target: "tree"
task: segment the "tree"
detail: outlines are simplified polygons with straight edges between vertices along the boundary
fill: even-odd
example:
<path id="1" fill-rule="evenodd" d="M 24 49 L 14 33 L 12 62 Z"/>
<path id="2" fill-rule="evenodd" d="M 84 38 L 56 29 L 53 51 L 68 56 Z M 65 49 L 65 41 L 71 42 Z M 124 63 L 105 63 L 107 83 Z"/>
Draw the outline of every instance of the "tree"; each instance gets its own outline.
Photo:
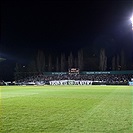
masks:
<path id="1" fill-rule="evenodd" d="M 29 76 L 32 76 L 36 74 L 37 73 L 37 69 L 35 60 L 32 60 L 29 64 L 27 70 L 27 71 L 29 74 Z"/>
<path id="2" fill-rule="evenodd" d="M 121 68 L 122 70 L 126 69 L 125 56 L 124 50 L 121 50 Z"/>
<path id="3" fill-rule="evenodd" d="M 119 54 L 117 54 L 116 62 L 117 70 L 120 70 L 120 61 Z"/>
<path id="4" fill-rule="evenodd" d="M 72 68 L 73 66 L 73 56 L 72 51 L 68 57 L 68 68 Z"/>
<path id="5" fill-rule="evenodd" d="M 16 63 L 14 77 L 15 75 L 15 80 L 19 80 L 24 78 L 24 72 L 22 68 L 24 67 L 20 64 Z"/>
<path id="6" fill-rule="evenodd" d="M 105 49 L 102 48 L 100 51 L 100 61 L 99 68 L 101 71 L 105 71 L 107 67 L 107 56 L 105 54 Z"/>
<path id="7" fill-rule="evenodd" d="M 115 57 L 115 55 L 112 59 L 112 70 L 115 70 L 115 65 L 116 67 L 115 61 L 116 63 L 115 59 L 116 61 Z"/>
<path id="8" fill-rule="evenodd" d="M 82 49 L 78 51 L 78 68 L 81 70 L 83 70 L 83 65 L 84 67 L 83 62 L 84 64 L 83 57 L 83 50 Z"/>
<path id="9" fill-rule="evenodd" d="M 57 56 L 56 61 L 56 70 L 58 73 L 59 69 L 59 58 Z"/>
<path id="10" fill-rule="evenodd" d="M 52 60 L 51 53 L 48 58 L 48 71 L 51 72 L 52 70 Z"/>
<path id="11" fill-rule="evenodd" d="M 77 69 L 78 65 L 78 58 L 75 58 L 74 61 L 74 67 L 76 67 Z"/>
<path id="12" fill-rule="evenodd" d="M 61 54 L 61 71 L 65 71 L 66 63 L 65 54 Z"/>
<path id="13" fill-rule="evenodd" d="M 38 72 L 41 73 L 45 71 L 45 57 L 43 51 L 39 50 L 37 56 L 37 63 L 36 64 Z"/>

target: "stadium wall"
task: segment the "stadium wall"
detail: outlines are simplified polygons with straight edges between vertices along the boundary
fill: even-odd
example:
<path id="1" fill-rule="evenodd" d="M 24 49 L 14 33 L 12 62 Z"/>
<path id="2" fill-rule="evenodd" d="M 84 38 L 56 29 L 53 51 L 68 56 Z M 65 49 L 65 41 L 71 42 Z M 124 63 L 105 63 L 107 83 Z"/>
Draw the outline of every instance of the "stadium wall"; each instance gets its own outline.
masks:
<path id="1" fill-rule="evenodd" d="M 89 75 L 94 74 L 133 74 L 133 70 L 128 70 L 124 71 L 81 71 L 80 74 L 85 74 Z M 64 75 L 69 73 L 67 72 L 45 72 L 42 74 L 47 75 Z"/>

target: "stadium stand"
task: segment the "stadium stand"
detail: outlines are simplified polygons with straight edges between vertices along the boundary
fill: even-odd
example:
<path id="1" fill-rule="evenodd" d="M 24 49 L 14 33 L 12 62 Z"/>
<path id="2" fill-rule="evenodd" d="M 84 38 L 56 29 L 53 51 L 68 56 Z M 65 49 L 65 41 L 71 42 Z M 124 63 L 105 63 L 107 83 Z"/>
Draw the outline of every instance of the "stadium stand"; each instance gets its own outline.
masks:
<path id="1" fill-rule="evenodd" d="M 85 75 L 77 74 L 63 74 L 53 75 L 49 75 L 39 74 L 41 75 L 37 75 L 35 76 L 29 77 L 22 79 L 16 81 L 16 84 L 21 85 L 41 85 L 50 84 L 50 81 L 63 81 L 61 80 L 66 81 L 91 81 L 92 83 L 92 85 L 129 85 L 129 83 L 133 77 L 133 74 L 88 74 L 90 75 L 84 74 Z"/>

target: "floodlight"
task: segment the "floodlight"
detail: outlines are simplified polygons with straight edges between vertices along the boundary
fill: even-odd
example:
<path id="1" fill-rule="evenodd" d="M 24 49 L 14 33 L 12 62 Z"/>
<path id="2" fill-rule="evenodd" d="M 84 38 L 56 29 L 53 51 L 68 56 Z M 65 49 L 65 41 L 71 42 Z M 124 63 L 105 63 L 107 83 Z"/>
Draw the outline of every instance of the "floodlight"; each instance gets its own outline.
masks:
<path id="1" fill-rule="evenodd" d="M 0 57 L 0 62 L 4 61 L 5 59 Z"/>
<path id="2" fill-rule="evenodd" d="M 130 19 L 132 24 L 133 24 L 133 15 Z"/>
<path id="3" fill-rule="evenodd" d="M 132 24 L 132 31 L 133 29 L 133 15 L 130 19 Z"/>

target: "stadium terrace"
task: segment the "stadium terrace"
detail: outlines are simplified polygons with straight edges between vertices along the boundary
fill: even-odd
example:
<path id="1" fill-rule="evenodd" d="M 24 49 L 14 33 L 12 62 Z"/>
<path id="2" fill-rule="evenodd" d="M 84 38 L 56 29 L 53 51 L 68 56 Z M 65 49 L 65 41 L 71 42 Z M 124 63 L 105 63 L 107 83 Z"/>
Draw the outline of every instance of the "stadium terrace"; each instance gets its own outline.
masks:
<path id="1" fill-rule="evenodd" d="M 83 72 L 79 73 L 61 72 L 51 72 L 46 73 L 46 72 L 42 74 L 36 74 L 32 76 L 27 76 L 23 78 L 21 78 L 11 83 L 12 82 L 1 82 L 1 85 L 133 85 L 133 71 L 103 71 L 105 72 L 98 71 L 100 72 L 97 71 L 93 72 Z"/>

